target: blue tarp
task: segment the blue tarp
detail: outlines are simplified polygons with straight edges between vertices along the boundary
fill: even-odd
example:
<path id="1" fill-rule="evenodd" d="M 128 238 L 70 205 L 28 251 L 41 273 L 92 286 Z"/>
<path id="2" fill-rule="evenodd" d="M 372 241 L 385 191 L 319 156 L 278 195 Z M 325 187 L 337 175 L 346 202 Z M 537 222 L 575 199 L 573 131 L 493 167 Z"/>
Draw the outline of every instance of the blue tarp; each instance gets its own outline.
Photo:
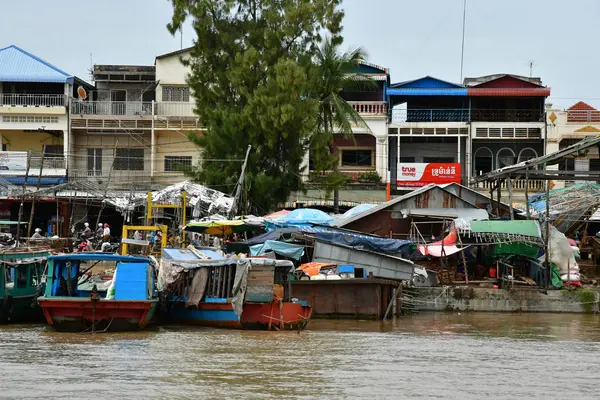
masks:
<path id="1" fill-rule="evenodd" d="M 250 252 L 252 256 L 259 256 L 269 251 L 272 251 L 279 255 L 297 260 L 300 260 L 304 253 L 304 247 L 302 246 L 290 244 L 284 242 L 280 242 L 272 240 L 267 240 L 265 243 L 252 246 L 250 246 Z"/>
<path id="2" fill-rule="evenodd" d="M 316 232 L 316 238 L 338 244 L 358 248 L 375 252 L 379 252 L 394 255 L 405 253 L 407 254 L 412 252 L 414 245 L 411 241 L 375 237 L 342 232 Z"/>
<path id="3" fill-rule="evenodd" d="M 361 204 L 350 209 L 340 216 L 338 219 L 343 219 L 350 218 L 356 215 L 360 214 L 373 208 L 377 206 L 373 204 L 364 203 L 366 204 Z"/>
<path id="4" fill-rule="evenodd" d="M 332 221 L 335 219 L 324 212 L 316 209 L 304 208 L 306 209 L 297 209 L 287 214 L 280 218 L 276 221 L 277 225 L 287 225 L 310 224 L 316 224 L 325 225 Z"/>
<path id="5" fill-rule="evenodd" d="M 248 240 L 248 241 L 244 243 L 250 246 L 257 244 L 261 244 L 269 240 L 279 240 L 283 235 L 298 232 L 301 230 L 298 228 L 292 227 L 290 228 L 276 228 L 275 230 L 259 235 Z"/>

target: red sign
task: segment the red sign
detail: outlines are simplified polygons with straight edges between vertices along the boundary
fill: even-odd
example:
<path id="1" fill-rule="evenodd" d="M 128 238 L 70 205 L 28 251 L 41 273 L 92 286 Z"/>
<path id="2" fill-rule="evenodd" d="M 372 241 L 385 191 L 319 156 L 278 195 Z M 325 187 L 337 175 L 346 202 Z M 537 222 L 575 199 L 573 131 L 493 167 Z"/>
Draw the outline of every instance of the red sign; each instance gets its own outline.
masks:
<path id="1" fill-rule="evenodd" d="M 456 183 L 461 183 L 461 164 L 457 163 L 399 163 L 397 171 L 397 187 L 421 187 L 433 183 L 437 184 Z"/>

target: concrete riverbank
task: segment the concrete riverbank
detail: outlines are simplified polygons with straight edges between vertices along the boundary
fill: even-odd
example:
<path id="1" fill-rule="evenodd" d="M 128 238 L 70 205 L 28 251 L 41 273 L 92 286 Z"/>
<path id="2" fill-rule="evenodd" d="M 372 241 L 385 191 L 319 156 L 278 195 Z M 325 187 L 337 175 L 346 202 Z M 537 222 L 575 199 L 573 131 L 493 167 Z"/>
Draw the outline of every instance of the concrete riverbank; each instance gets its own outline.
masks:
<path id="1" fill-rule="evenodd" d="M 599 312 L 600 296 L 598 289 L 556 290 L 543 291 L 531 289 L 499 289 L 460 287 L 435 287 L 414 289 L 414 308 L 418 311 L 466 311 L 489 312 L 526 312 L 577 313 L 592 313 Z"/>

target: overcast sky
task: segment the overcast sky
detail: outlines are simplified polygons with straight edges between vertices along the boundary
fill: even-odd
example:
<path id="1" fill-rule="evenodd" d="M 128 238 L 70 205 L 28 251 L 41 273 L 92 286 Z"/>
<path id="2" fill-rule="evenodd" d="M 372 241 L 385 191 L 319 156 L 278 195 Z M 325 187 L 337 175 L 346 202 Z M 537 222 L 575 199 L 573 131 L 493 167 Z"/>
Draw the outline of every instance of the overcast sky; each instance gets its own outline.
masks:
<path id="1" fill-rule="evenodd" d="M 529 62 L 533 62 L 533 75 L 542 77 L 544 83 L 552 88 L 552 103 L 566 108 L 580 99 L 600 107 L 600 60 L 599 41 L 600 0 L 468 0 L 467 5 L 464 76 L 475 76 L 499 73 L 529 74 Z M 58 1 L 25 0 L 3 4 L 0 28 L 0 46 L 15 44 L 43 58 L 68 72 L 89 80 L 90 53 L 94 64 L 152 64 L 156 55 L 180 49 L 180 37 L 172 37 L 164 27 L 171 17 L 171 3 L 167 0 L 62 0 Z M 346 15 L 344 22 L 345 48 L 361 46 L 367 51 L 371 62 L 390 68 L 393 83 L 429 75 L 455 82 L 460 80 L 460 64 L 463 0 L 345 0 L 343 5 Z M 183 47 L 191 45 L 193 33 L 189 23 L 183 33 Z"/>

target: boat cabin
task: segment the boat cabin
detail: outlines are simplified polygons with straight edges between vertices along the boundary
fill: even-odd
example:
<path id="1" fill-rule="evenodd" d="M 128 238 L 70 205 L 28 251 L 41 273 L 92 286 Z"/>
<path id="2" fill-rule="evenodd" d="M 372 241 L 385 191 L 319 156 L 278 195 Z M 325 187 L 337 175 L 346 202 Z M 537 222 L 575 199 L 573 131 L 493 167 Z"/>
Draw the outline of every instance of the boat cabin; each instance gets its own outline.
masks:
<path id="1" fill-rule="evenodd" d="M 39 285 L 42 283 L 42 277 L 46 263 L 46 259 L 48 255 L 48 251 L 44 250 L 36 251 L 13 251 L 0 252 L 0 298 L 4 298 L 8 294 L 14 297 L 19 296 L 27 296 L 35 294 Z"/>
<path id="2" fill-rule="evenodd" d="M 157 294 L 155 286 L 155 274 L 151 259 L 143 257 L 124 256 L 113 254 L 91 253 L 81 253 L 52 256 L 48 258 L 48 274 L 45 298 L 62 297 L 78 297 L 89 298 L 96 295 L 99 299 L 129 300 L 145 300 L 156 298 Z M 96 265 L 106 269 L 114 268 L 115 271 L 111 279 L 106 280 L 94 278 L 90 272 Z"/>

